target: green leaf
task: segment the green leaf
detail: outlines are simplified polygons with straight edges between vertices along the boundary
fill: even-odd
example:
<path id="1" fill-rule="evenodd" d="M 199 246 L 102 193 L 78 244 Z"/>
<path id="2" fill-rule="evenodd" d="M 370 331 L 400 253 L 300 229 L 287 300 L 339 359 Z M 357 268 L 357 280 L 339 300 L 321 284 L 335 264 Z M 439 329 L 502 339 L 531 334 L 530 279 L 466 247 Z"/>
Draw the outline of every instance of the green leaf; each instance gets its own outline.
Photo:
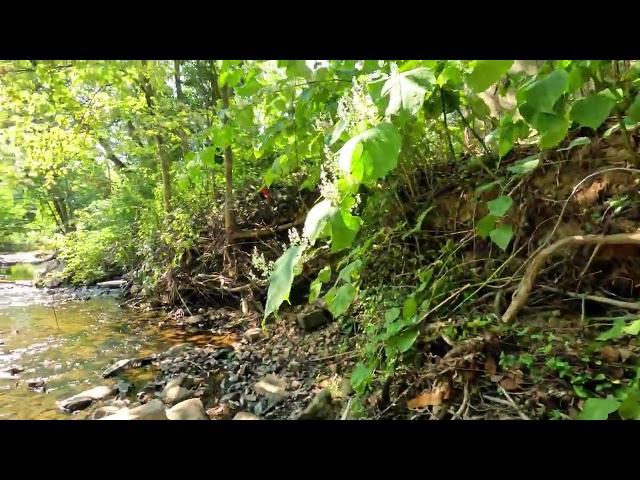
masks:
<path id="1" fill-rule="evenodd" d="M 596 340 L 600 341 L 604 341 L 621 338 L 624 334 L 625 323 L 623 319 L 616 319 L 612 327 L 608 331 L 604 332 L 597 337 L 596 336 Z"/>
<path id="2" fill-rule="evenodd" d="M 356 392 L 361 394 L 365 391 L 366 385 L 372 380 L 373 369 L 365 366 L 361 361 L 355 367 L 351 375 L 350 379 L 351 385 Z"/>
<path id="3" fill-rule="evenodd" d="M 539 145 L 541 149 L 550 148 L 555 146 L 559 143 L 566 137 L 570 123 L 568 119 L 554 114 L 541 113 L 537 119 L 535 127 L 540 134 Z"/>
<path id="4" fill-rule="evenodd" d="M 530 156 L 513 163 L 513 164 L 507 168 L 511 172 L 518 175 L 525 175 L 531 172 L 537 168 L 539 164 L 539 159 L 537 155 L 533 155 L 535 156 Z"/>
<path id="5" fill-rule="evenodd" d="M 553 107 L 558 99 L 566 92 L 568 85 L 568 73 L 564 70 L 556 70 L 547 76 L 534 82 L 526 87 L 524 91 L 524 98 L 531 108 L 540 112 L 549 113 L 553 113 Z"/>
<path id="6" fill-rule="evenodd" d="M 480 60 L 476 62 L 473 70 L 466 81 L 472 89 L 478 93 L 483 92 L 498 81 L 510 69 L 514 62 L 513 60 Z"/>
<path id="7" fill-rule="evenodd" d="M 302 246 L 297 245 L 295 246 L 290 246 L 275 263 L 273 271 L 270 278 L 268 293 L 264 317 L 265 320 L 273 313 L 277 311 L 282 303 L 289 300 L 289 296 L 294 277 L 294 270 L 303 252 Z"/>
<path id="8" fill-rule="evenodd" d="M 591 140 L 587 137 L 579 137 L 572 140 L 568 146 L 563 148 L 557 149 L 557 151 L 567 151 L 578 146 L 583 146 L 591 143 Z"/>
<path id="9" fill-rule="evenodd" d="M 490 236 L 491 239 L 501 250 L 506 251 L 509 244 L 513 236 L 513 229 L 511 224 L 505 224 L 507 225 L 502 225 L 491 231 Z"/>
<path id="10" fill-rule="evenodd" d="M 602 94 L 594 94 L 575 102 L 571 111 L 571 119 L 580 125 L 588 127 L 596 130 L 608 118 L 616 102 L 609 97 Z"/>
<path id="11" fill-rule="evenodd" d="M 408 351 L 414 344 L 418 336 L 418 329 L 414 328 L 406 331 L 395 337 L 394 337 L 392 342 L 394 346 L 396 346 L 401 353 Z"/>
<path id="12" fill-rule="evenodd" d="M 340 287 L 337 291 L 333 300 L 328 306 L 331 313 L 336 318 L 345 313 L 357 295 L 357 290 L 352 284 L 347 284 Z"/>
<path id="13" fill-rule="evenodd" d="M 435 82 L 435 78 L 433 72 L 427 68 L 417 68 L 408 71 L 395 74 L 386 81 L 380 93 L 382 97 L 389 97 L 389 102 L 386 109 L 386 115 L 394 115 L 404 110 L 414 115 L 420 110 L 425 99 L 431 95 Z"/>
<path id="14" fill-rule="evenodd" d="M 325 283 L 329 281 L 331 277 L 331 266 L 327 265 L 324 267 L 318 272 L 317 279 L 321 282 Z"/>
<path id="15" fill-rule="evenodd" d="M 573 67 L 569 73 L 568 77 L 568 81 L 567 92 L 572 93 L 579 89 L 583 84 L 584 80 L 581 69 L 577 67 Z"/>
<path id="16" fill-rule="evenodd" d="M 626 397 L 621 403 L 618 409 L 618 412 L 622 419 L 629 420 L 640 420 L 640 391 L 636 388 L 629 388 L 626 393 Z"/>
<path id="17" fill-rule="evenodd" d="M 360 228 L 361 220 L 359 217 L 352 216 L 349 212 L 338 210 L 331 218 L 330 222 L 331 228 L 331 252 L 334 253 L 342 250 L 351 246 Z"/>
<path id="18" fill-rule="evenodd" d="M 300 77 L 304 78 L 308 80 L 312 78 L 313 73 L 306 64 L 306 61 L 302 60 L 294 60 L 290 61 L 287 61 L 287 75 L 291 78 Z"/>
<path id="19" fill-rule="evenodd" d="M 355 274 L 359 273 L 359 272 L 362 267 L 362 262 L 359 258 L 346 266 L 340 271 L 338 277 L 346 282 L 353 282 Z"/>
<path id="20" fill-rule="evenodd" d="M 494 230 L 496 222 L 496 218 L 492 215 L 488 215 L 479 220 L 476 224 L 476 229 L 479 235 L 483 240 L 487 238 L 492 231 Z"/>
<path id="21" fill-rule="evenodd" d="M 331 200 L 323 200 L 314 206 L 307 215 L 303 230 L 303 235 L 309 239 L 311 247 L 313 246 L 318 236 L 322 231 L 327 222 L 331 217 L 331 216 L 336 214 L 337 208 L 333 206 Z"/>
<path id="22" fill-rule="evenodd" d="M 627 111 L 627 115 L 634 121 L 636 122 L 640 122 L 640 94 L 637 94 L 633 102 Z"/>
<path id="23" fill-rule="evenodd" d="M 413 295 L 408 297 L 407 297 L 404 303 L 402 312 L 404 320 L 408 320 L 412 318 L 416 314 L 418 305 L 416 299 Z"/>
<path id="24" fill-rule="evenodd" d="M 401 136 L 393 125 L 389 123 L 383 123 L 352 138 L 340 149 L 338 162 L 341 169 L 346 173 L 350 175 L 358 182 L 372 182 L 385 176 L 396 167 L 401 145 Z"/>
<path id="25" fill-rule="evenodd" d="M 312 282 L 310 286 L 309 299 L 309 303 L 311 303 L 315 301 L 320 295 L 323 283 L 323 282 L 319 281 L 319 279 L 317 279 Z"/>
<path id="26" fill-rule="evenodd" d="M 385 325 L 389 325 L 395 321 L 399 316 L 401 312 L 399 308 L 395 307 L 392 308 L 387 310 L 385 313 L 384 317 L 385 321 Z"/>
<path id="27" fill-rule="evenodd" d="M 489 210 L 490 214 L 495 217 L 500 217 L 504 216 L 511 207 L 513 203 L 511 197 L 503 195 L 487 203 Z"/>
<path id="28" fill-rule="evenodd" d="M 640 333 L 640 319 L 633 321 L 632 323 L 627 326 L 623 328 L 623 332 L 629 335 L 636 336 Z"/>
<path id="29" fill-rule="evenodd" d="M 585 401 L 583 409 L 580 413 L 577 418 L 581 420 L 607 420 L 609 415 L 615 412 L 620 407 L 620 402 L 611 397 L 605 398 L 607 399 L 590 398 Z"/>
<path id="30" fill-rule="evenodd" d="M 345 120 L 341 120 L 336 123 L 336 124 L 332 132 L 332 134 L 329 142 L 329 146 L 330 146 L 336 143 L 340 138 L 342 134 L 345 130 L 347 126 L 347 124 Z"/>

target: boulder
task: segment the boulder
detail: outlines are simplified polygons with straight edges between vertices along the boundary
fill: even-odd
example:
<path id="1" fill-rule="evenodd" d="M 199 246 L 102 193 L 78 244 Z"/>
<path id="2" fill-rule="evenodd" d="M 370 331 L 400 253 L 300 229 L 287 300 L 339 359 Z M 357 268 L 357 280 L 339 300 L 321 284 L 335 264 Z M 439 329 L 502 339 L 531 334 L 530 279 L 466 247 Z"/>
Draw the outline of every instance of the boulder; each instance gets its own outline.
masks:
<path id="1" fill-rule="evenodd" d="M 99 386 L 57 402 L 58 407 L 63 411 L 72 412 L 86 408 L 95 401 L 99 400 L 103 400 L 116 393 L 117 389 L 110 386 Z"/>
<path id="2" fill-rule="evenodd" d="M 118 413 L 121 409 L 115 406 L 104 406 L 96 409 L 93 413 L 90 418 L 93 420 L 97 420 L 105 417 L 111 415 Z"/>
<path id="3" fill-rule="evenodd" d="M 193 395 L 194 392 L 185 387 L 193 383 L 193 379 L 183 374 L 170 380 L 167 384 L 159 396 L 167 405 L 174 405 L 185 400 Z"/>
<path id="4" fill-rule="evenodd" d="M 165 408 L 161 401 L 157 399 L 153 400 L 136 408 L 125 408 L 112 415 L 101 418 L 100 420 L 166 420 L 168 419 L 166 415 Z"/>
<path id="5" fill-rule="evenodd" d="M 273 402 L 279 402 L 283 400 L 288 396 L 288 392 L 286 390 L 287 382 L 283 379 L 274 375 L 267 375 L 254 385 L 254 391 L 259 394 L 265 396 Z"/>
<path id="6" fill-rule="evenodd" d="M 192 398 L 181 402 L 166 411 L 166 415 L 169 420 L 209 420 L 202 403 L 199 398 Z"/>
<path id="7" fill-rule="evenodd" d="M 233 420 L 262 420 L 261 418 L 249 412 L 238 412 L 233 418 Z"/>
<path id="8" fill-rule="evenodd" d="M 196 326 L 200 324 L 205 323 L 206 321 L 205 317 L 202 315 L 192 315 L 194 316 L 185 317 L 183 321 L 186 325 L 192 326 Z"/>
<path id="9" fill-rule="evenodd" d="M 330 314 L 323 309 L 313 308 L 302 312 L 297 315 L 297 320 L 300 327 L 306 331 L 311 331 L 316 329 L 329 323 L 333 320 Z"/>

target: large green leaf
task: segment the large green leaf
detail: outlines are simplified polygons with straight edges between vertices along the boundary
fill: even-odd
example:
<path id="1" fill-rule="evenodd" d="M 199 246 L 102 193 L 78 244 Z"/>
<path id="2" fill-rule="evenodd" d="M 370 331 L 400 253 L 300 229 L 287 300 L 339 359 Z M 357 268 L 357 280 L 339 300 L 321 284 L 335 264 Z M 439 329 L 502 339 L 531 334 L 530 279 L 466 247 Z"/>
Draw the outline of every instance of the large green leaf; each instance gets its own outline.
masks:
<path id="1" fill-rule="evenodd" d="M 413 345 L 418 337 L 419 332 L 417 328 L 413 328 L 402 333 L 392 339 L 391 344 L 395 347 L 402 353 L 408 351 Z"/>
<path id="2" fill-rule="evenodd" d="M 536 128 L 540 134 L 539 145 L 541 149 L 551 148 L 557 145 L 566 137 L 570 123 L 568 119 L 554 114 L 541 113 L 537 118 L 536 123 Z"/>
<path id="3" fill-rule="evenodd" d="M 303 235 L 309 239 L 311 247 L 313 246 L 318 236 L 322 231 L 327 222 L 336 212 L 337 208 L 333 206 L 331 200 L 323 200 L 314 206 L 307 215 L 303 230 Z"/>
<path id="4" fill-rule="evenodd" d="M 396 128 L 391 123 L 383 123 L 352 138 L 340 149 L 338 162 L 341 169 L 352 177 L 358 182 L 372 182 L 385 176 L 396 167 L 401 145 L 401 137 Z"/>
<path id="5" fill-rule="evenodd" d="M 338 275 L 338 278 L 346 282 L 352 282 L 361 269 L 363 264 L 361 260 L 357 259 L 341 269 Z"/>
<path id="6" fill-rule="evenodd" d="M 476 63 L 472 71 L 468 77 L 467 82 L 474 91 L 479 93 L 483 92 L 498 81 L 510 69 L 514 62 L 513 60 L 479 60 Z"/>
<path id="7" fill-rule="evenodd" d="M 411 70 L 395 74 L 386 81 L 382 88 L 380 93 L 382 97 L 389 97 L 389 102 L 386 109 L 386 115 L 394 115 L 404 110 L 414 115 L 420 110 L 425 99 L 431 95 L 436 80 L 432 71 L 427 68 L 417 68 Z"/>
<path id="8" fill-rule="evenodd" d="M 593 398 L 586 399 L 583 409 L 580 413 L 577 418 L 581 420 L 607 420 L 609 415 L 617 410 L 620 405 L 620 402 L 611 397 L 605 399 Z"/>
<path id="9" fill-rule="evenodd" d="M 416 314 L 418 305 L 417 304 L 417 299 L 412 295 L 406 298 L 404 303 L 402 312 L 403 316 L 403 319 L 408 320 L 412 318 Z"/>
<path id="10" fill-rule="evenodd" d="M 639 319 L 630 323 L 628 326 L 624 327 L 623 332 L 629 335 L 633 336 L 637 336 L 640 332 L 640 319 Z"/>
<path id="11" fill-rule="evenodd" d="M 503 195 L 487 203 L 489 210 L 490 214 L 496 217 L 500 217 L 504 216 L 511 207 L 514 201 L 509 196 Z"/>
<path id="12" fill-rule="evenodd" d="M 345 313 L 357 295 L 357 290 L 352 284 L 347 284 L 340 287 L 337 291 L 332 301 L 328 306 L 329 310 L 335 318 L 339 317 Z"/>
<path id="13" fill-rule="evenodd" d="M 627 114 L 632 120 L 636 122 L 640 122 L 640 94 L 638 94 L 629 108 L 627 112 Z"/>
<path id="14" fill-rule="evenodd" d="M 339 210 L 330 218 L 331 232 L 331 251 L 334 253 L 342 250 L 351 246 L 360 228 L 361 222 L 360 218 L 352 215 L 348 212 Z"/>
<path id="15" fill-rule="evenodd" d="M 277 311 L 280 306 L 285 300 L 288 301 L 290 292 L 294 277 L 294 270 L 302 254 L 303 249 L 299 244 L 288 248 L 280 258 L 275 262 L 273 271 L 270 277 L 270 281 L 267 300 L 265 310 L 264 319 L 268 319 L 269 315 Z"/>
<path id="16" fill-rule="evenodd" d="M 616 319 L 613 325 L 610 329 L 596 337 L 596 340 L 601 341 L 605 341 L 613 339 L 621 338 L 624 334 L 625 323 L 623 319 Z"/>
<path id="17" fill-rule="evenodd" d="M 623 419 L 628 420 L 640 420 L 640 390 L 637 388 L 631 388 L 627 390 L 625 399 L 621 403 L 619 407 L 618 412 Z"/>
<path id="18" fill-rule="evenodd" d="M 482 239 L 486 239 L 495 227 L 496 222 L 496 218 L 492 215 L 488 215 L 480 219 L 476 224 L 476 229 L 479 235 Z"/>
<path id="19" fill-rule="evenodd" d="M 601 94 L 594 94 L 575 102 L 571 111 L 571 119 L 582 126 L 586 126 L 595 130 L 607 119 L 616 103 L 611 97 Z"/>
<path id="20" fill-rule="evenodd" d="M 513 228 L 511 224 L 502 225 L 491 231 L 490 235 L 489 235 L 491 239 L 501 250 L 506 251 L 509 244 L 513 236 Z"/>
<path id="21" fill-rule="evenodd" d="M 556 70 L 547 76 L 534 82 L 526 87 L 523 93 L 527 103 L 534 109 L 540 112 L 549 113 L 553 113 L 553 108 L 556 102 L 566 91 L 568 87 L 568 73 L 564 70 Z"/>
<path id="22" fill-rule="evenodd" d="M 358 393 L 362 393 L 371 379 L 373 373 L 373 369 L 366 366 L 360 361 L 355 367 L 351 375 L 350 382 L 354 390 Z"/>

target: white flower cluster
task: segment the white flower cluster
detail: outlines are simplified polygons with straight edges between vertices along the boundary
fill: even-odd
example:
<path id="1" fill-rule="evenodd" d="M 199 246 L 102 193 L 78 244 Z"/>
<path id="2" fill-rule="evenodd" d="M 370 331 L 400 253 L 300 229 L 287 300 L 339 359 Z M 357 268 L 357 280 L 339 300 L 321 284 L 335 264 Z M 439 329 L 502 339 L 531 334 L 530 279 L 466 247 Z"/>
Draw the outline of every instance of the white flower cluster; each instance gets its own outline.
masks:
<path id="1" fill-rule="evenodd" d="M 378 119 L 378 111 L 370 96 L 365 90 L 363 85 L 359 83 L 354 79 L 353 85 L 350 90 L 341 97 L 338 103 L 338 108 L 337 112 L 339 119 L 345 122 L 347 130 L 352 132 L 360 127 L 364 126 L 368 127 L 377 123 Z"/>
<path id="2" fill-rule="evenodd" d="M 259 250 L 255 246 L 251 257 L 252 265 L 258 270 L 259 270 L 263 278 L 269 278 L 270 275 L 273 269 L 274 262 L 269 262 L 265 259 L 263 254 L 257 251 Z"/>

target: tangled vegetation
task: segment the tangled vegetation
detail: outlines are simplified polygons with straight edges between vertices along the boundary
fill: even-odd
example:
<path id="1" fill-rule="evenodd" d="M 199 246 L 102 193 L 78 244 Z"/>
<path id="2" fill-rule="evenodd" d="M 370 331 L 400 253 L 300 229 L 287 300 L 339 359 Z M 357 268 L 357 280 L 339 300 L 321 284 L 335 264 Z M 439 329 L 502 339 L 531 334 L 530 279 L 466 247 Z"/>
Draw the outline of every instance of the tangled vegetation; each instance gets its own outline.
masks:
<path id="1" fill-rule="evenodd" d="M 129 280 L 133 304 L 147 302 L 169 308 L 196 305 L 237 305 L 249 299 L 261 312 L 265 329 L 291 305 L 316 303 L 329 310 L 345 334 L 355 338 L 358 359 L 350 378 L 359 400 L 352 405 L 352 415 L 370 418 L 529 418 L 640 419 L 638 281 L 640 200 L 639 189 L 640 62 L 634 61 L 582 61 L 432 60 L 388 61 L 24 61 L 0 62 L 0 249 L 58 248 L 69 282 L 86 284 L 120 275 Z"/>

